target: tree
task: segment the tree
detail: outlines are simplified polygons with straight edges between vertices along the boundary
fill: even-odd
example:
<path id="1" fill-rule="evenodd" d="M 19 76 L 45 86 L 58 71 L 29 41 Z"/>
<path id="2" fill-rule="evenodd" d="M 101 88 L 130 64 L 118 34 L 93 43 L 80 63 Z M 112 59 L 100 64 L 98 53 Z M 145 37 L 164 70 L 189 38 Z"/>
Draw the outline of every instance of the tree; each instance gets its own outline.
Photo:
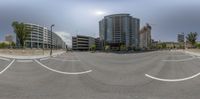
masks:
<path id="1" fill-rule="evenodd" d="M 167 46 L 166 43 L 162 43 L 161 45 L 162 49 L 166 49 Z"/>
<path id="2" fill-rule="evenodd" d="M 15 42 L 11 42 L 10 44 L 11 48 L 15 47 L 16 46 Z"/>
<path id="3" fill-rule="evenodd" d="M 10 45 L 7 43 L 4 42 L 0 43 L 0 48 L 6 48 Z"/>
<path id="4" fill-rule="evenodd" d="M 108 45 L 105 46 L 105 51 L 106 51 L 110 50 L 110 46 Z"/>
<path id="5" fill-rule="evenodd" d="M 125 51 L 126 50 L 126 46 L 122 44 L 121 46 L 120 44 L 120 51 Z"/>
<path id="6" fill-rule="evenodd" d="M 195 46 L 198 34 L 195 32 L 190 32 L 186 37 L 187 41 L 192 45 L 193 48 Z"/>
<path id="7" fill-rule="evenodd" d="M 200 43 L 196 43 L 195 46 L 200 49 Z"/>
<path id="8" fill-rule="evenodd" d="M 92 51 L 96 51 L 96 45 L 94 43 L 92 46 L 91 44 L 90 50 Z"/>
<path id="9" fill-rule="evenodd" d="M 16 21 L 15 20 L 12 24 L 12 26 L 14 30 L 14 32 L 15 32 L 17 37 L 20 44 L 20 47 L 21 45 L 24 49 L 25 45 L 25 41 L 30 33 L 31 31 L 31 29 L 30 28 L 26 28 L 26 25 L 24 23 L 20 23 Z"/>

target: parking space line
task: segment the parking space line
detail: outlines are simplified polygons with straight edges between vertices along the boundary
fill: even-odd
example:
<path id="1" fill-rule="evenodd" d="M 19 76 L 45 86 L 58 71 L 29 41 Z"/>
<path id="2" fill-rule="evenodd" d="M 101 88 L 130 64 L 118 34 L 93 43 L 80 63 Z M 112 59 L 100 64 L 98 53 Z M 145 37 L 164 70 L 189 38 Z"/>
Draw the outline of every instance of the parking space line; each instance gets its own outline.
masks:
<path id="1" fill-rule="evenodd" d="M 36 62 L 43 67 L 51 71 L 62 74 L 75 75 L 83 74 L 88 73 L 93 71 L 91 70 L 90 70 L 82 72 L 65 72 L 56 70 L 49 67 L 43 64 L 37 60 L 35 58 L 35 62 Z"/>
<path id="2" fill-rule="evenodd" d="M 189 77 L 178 79 L 164 79 L 151 76 L 152 75 L 145 74 L 145 76 L 155 80 L 167 82 L 174 82 L 185 81 L 196 77 L 200 75 L 200 73 L 198 73 L 194 75 Z"/>
<path id="3" fill-rule="evenodd" d="M 15 59 L 12 59 L 14 60 L 10 63 L 9 63 L 7 67 L 3 69 L 0 73 L 1 74 L 7 70 L 15 61 Z"/>
<path id="4" fill-rule="evenodd" d="M 0 57 L 0 60 L 9 61 L 11 60 L 7 58 Z"/>
<path id="5" fill-rule="evenodd" d="M 50 58 L 48 57 L 46 58 L 41 58 L 40 61 L 48 60 Z"/>

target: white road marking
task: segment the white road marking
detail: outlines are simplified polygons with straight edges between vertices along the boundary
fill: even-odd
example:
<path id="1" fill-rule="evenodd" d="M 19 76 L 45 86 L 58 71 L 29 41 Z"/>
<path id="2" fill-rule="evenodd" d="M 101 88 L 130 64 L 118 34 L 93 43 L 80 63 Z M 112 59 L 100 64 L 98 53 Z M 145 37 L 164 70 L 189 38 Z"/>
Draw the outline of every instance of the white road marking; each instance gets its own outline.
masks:
<path id="1" fill-rule="evenodd" d="M 68 60 L 55 58 L 50 58 L 52 59 L 60 61 L 81 61 L 79 60 Z"/>
<path id="2" fill-rule="evenodd" d="M 151 76 L 152 75 L 145 74 L 145 76 L 155 80 L 167 82 L 174 82 L 185 81 L 196 77 L 200 75 L 200 73 L 198 73 L 194 75 L 189 77 L 178 79 L 164 79 Z"/>
<path id="3" fill-rule="evenodd" d="M 7 67 L 3 69 L 0 73 L 1 74 L 7 70 L 15 61 L 15 59 L 12 59 L 14 60 L 10 63 L 9 63 Z"/>
<path id="4" fill-rule="evenodd" d="M 29 62 L 33 62 L 33 60 L 15 60 L 18 62 L 28 63 Z"/>
<path id="5" fill-rule="evenodd" d="M 197 57 L 193 56 L 190 58 L 177 60 L 163 60 L 161 61 L 166 61 L 177 62 L 184 61 L 188 61 L 192 60 L 196 58 Z"/>
<path id="6" fill-rule="evenodd" d="M 7 58 L 0 57 L 0 60 L 9 61 L 11 60 Z"/>
<path id="7" fill-rule="evenodd" d="M 35 58 L 35 62 L 36 62 L 43 67 L 51 71 L 62 74 L 77 75 L 82 74 L 88 73 L 93 71 L 91 70 L 90 70 L 82 72 L 64 72 L 60 71 L 50 68 L 47 66 L 43 64 L 37 60 Z"/>
<path id="8" fill-rule="evenodd" d="M 39 61 L 47 60 L 50 58 L 48 57 L 46 58 L 39 59 L 41 60 Z"/>

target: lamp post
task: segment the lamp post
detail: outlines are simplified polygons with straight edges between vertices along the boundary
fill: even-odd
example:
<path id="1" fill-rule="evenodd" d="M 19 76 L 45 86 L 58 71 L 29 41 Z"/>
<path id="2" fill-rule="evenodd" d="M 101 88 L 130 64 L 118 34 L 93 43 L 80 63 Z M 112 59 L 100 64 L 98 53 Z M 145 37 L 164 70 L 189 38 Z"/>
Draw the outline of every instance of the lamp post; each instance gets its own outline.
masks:
<path id="1" fill-rule="evenodd" d="M 183 33 L 184 37 L 184 50 L 186 50 L 186 44 L 187 46 L 186 41 L 187 41 L 186 38 L 185 33 Z"/>
<path id="2" fill-rule="evenodd" d="M 52 47 L 53 43 L 52 38 L 52 28 L 56 25 L 52 24 L 51 27 L 51 31 L 50 29 L 51 33 L 51 45 L 50 56 L 52 56 Z"/>

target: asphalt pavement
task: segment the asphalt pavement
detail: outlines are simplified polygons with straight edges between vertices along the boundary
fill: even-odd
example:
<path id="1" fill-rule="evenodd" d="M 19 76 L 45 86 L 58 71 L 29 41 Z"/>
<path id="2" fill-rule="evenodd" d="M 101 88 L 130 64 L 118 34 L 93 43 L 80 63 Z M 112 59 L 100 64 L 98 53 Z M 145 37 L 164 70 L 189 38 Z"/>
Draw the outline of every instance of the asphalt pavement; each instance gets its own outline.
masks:
<path id="1" fill-rule="evenodd" d="M 176 51 L 152 51 L 154 52 L 136 53 L 123 54 L 111 53 L 106 53 L 98 52 L 94 53 L 86 52 L 70 52 L 59 55 L 52 57 L 37 59 L 29 60 L 31 59 L 16 59 L 0 58 L 0 99 L 199 99 L 200 95 L 199 93 L 200 89 L 200 61 L 199 57 L 190 55 L 182 52 Z"/>

